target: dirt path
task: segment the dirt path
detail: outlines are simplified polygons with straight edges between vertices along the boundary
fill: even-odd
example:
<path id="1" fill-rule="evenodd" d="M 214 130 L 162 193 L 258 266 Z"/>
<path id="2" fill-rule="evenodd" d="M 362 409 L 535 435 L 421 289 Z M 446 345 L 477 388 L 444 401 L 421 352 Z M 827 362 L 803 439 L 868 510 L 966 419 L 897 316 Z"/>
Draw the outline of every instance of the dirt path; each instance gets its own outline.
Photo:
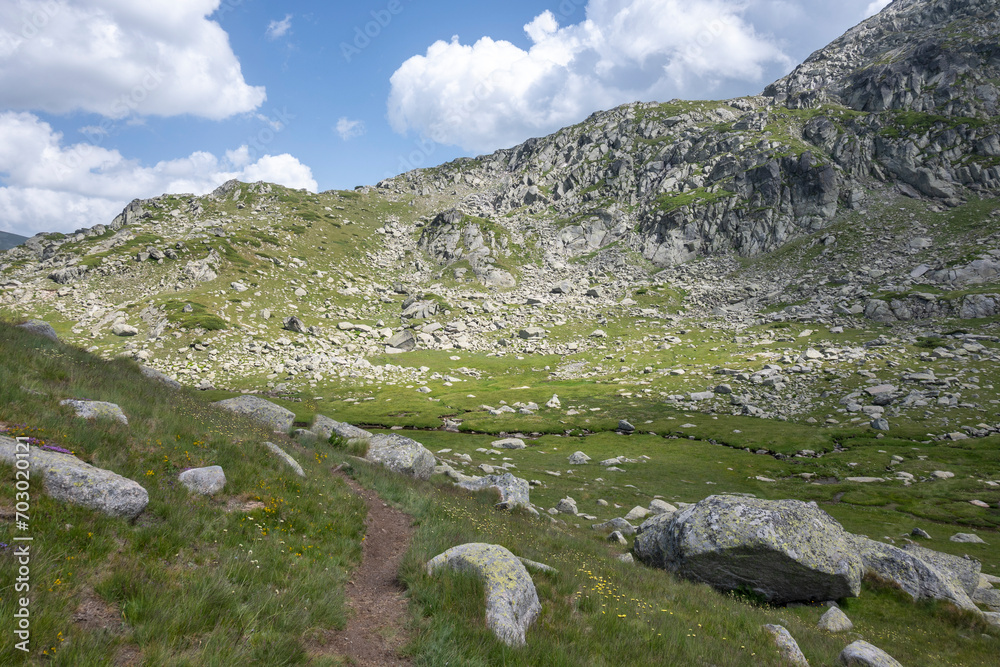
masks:
<path id="1" fill-rule="evenodd" d="M 352 660 L 354 664 L 365 666 L 409 665 L 411 661 L 398 655 L 398 650 L 406 641 L 405 630 L 407 606 L 402 587 L 397 578 L 398 569 L 410 542 L 413 531 L 412 520 L 410 516 L 386 503 L 373 491 L 364 488 L 338 470 L 334 470 L 367 504 L 366 535 L 363 545 L 362 562 L 347 585 L 346 592 L 353 612 L 346 629 L 334 634 L 330 648 Z"/>

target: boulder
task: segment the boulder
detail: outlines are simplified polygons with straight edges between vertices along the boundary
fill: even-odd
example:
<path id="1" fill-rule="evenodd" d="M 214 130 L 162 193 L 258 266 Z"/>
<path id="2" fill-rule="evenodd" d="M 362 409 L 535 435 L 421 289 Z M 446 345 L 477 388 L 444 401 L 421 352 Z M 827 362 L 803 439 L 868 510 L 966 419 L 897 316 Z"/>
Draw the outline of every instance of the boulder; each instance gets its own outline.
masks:
<path id="1" fill-rule="evenodd" d="M 499 639 L 509 646 L 525 646 L 525 631 L 540 614 L 541 608 L 533 582 L 521 561 L 504 547 L 481 543 L 470 543 L 451 548 L 429 561 L 426 566 L 428 574 L 432 576 L 442 568 L 475 573 L 483 580 L 486 594 L 486 624 Z"/>
<path id="2" fill-rule="evenodd" d="M 869 643 L 862 640 L 858 640 L 847 646 L 838 657 L 838 665 L 845 667 L 903 667 L 900 663 L 880 649 Z"/>
<path id="3" fill-rule="evenodd" d="M 966 533 L 957 533 L 949 538 L 951 542 L 963 543 L 986 544 L 978 535 Z"/>
<path id="4" fill-rule="evenodd" d="M 295 417 L 294 413 L 289 410 L 257 396 L 251 395 L 245 395 L 216 402 L 216 405 L 231 411 L 248 416 L 269 426 L 275 431 L 287 433 L 293 425 Z"/>
<path id="5" fill-rule="evenodd" d="M 617 430 L 621 432 L 626 434 L 630 434 L 635 431 L 635 427 L 631 423 L 626 420 L 620 420 L 618 424 Z"/>
<path id="6" fill-rule="evenodd" d="M 365 458 L 371 462 L 378 463 L 395 472 L 426 481 L 433 473 L 435 462 L 434 455 L 420 443 L 407 437 L 394 434 L 374 434 L 369 437 L 369 447 Z"/>
<path id="7" fill-rule="evenodd" d="M 42 477 L 44 492 L 57 500 L 98 511 L 116 518 L 134 519 L 143 511 L 148 503 L 148 492 L 135 481 L 123 477 L 113 472 L 92 466 L 69 454 L 45 450 L 30 445 L 27 450 L 32 476 Z M 24 458 L 24 445 L 10 438 L 0 436 L 0 460 L 15 466 L 17 461 Z"/>
<path id="8" fill-rule="evenodd" d="M 719 495 L 709 497 L 672 515 L 669 521 L 654 517 L 636 540 L 634 550 L 639 559 L 650 565 L 666 569 L 690 579 L 703 582 L 724 590 L 749 588 L 771 603 L 830 600 L 859 595 L 863 567 L 849 534 L 831 517 L 812 503 L 789 500 L 772 501 L 747 497 Z"/>
<path id="9" fill-rule="evenodd" d="M 831 607 L 828 611 L 822 615 L 817 625 L 819 629 L 835 633 L 848 631 L 854 628 L 853 624 L 844 612 L 837 607 Z"/>
<path id="10" fill-rule="evenodd" d="M 298 476 L 305 477 L 305 474 L 299 463 L 293 459 L 287 452 L 277 445 L 271 442 L 264 442 L 264 445 L 273 453 L 283 460 Z"/>
<path id="11" fill-rule="evenodd" d="M 546 403 L 546 407 L 553 409 L 561 407 L 561 403 L 558 395 L 554 394 L 550 400 Z"/>
<path id="12" fill-rule="evenodd" d="M 555 508 L 559 514 L 560 513 L 575 515 L 578 514 L 578 508 L 575 500 L 570 497 L 566 497 L 557 502 Z"/>
<path id="13" fill-rule="evenodd" d="M 931 563 L 922 559 L 919 554 L 859 536 L 854 536 L 855 549 L 861 559 L 866 572 L 883 580 L 895 583 L 915 600 L 926 599 L 937 599 L 950 601 L 961 609 L 975 610 L 975 606 L 959 581 L 941 571 Z"/>
<path id="14" fill-rule="evenodd" d="M 626 536 L 630 536 L 636 534 L 636 528 L 628 521 L 619 517 L 617 517 L 602 523 L 592 525 L 592 528 L 597 531 L 609 533 L 613 531 L 618 531 Z"/>
<path id="15" fill-rule="evenodd" d="M 763 625 L 763 629 L 771 635 L 785 664 L 795 667 L 809 667 L 809 664 L 793 637 L 790 634 L 783 626 L 771 624 Z"/>
<path id="16" fill-rule="evenodd" d="M 210 467 L 196 468 L 184 471 L 178 476 L 178 480 L 189 490 L 200 495 L 213 495 L 222 490 L 226 483 L 226 478 L 223 469 L 219 466 L 208 466 Z"/>
<path id="17" fill-rule="evenodd" d="M 677 511 L 677 507 L 660 499 L 654 499 L 649 504 L 648 509 L 650 513 L 654 515 L 671 514 Z"/>
<path id="18" fill-rule="evenodd" d="M 126 337 L 134 336 L 138 334 L 138 329 L 135 327 L 123 322 L 116 322 L 112 327 L 112 333 L 117 336 Z"/>
<path id="19" fill-rule="evenodd" d="M 58 335 L 50 324 L 42 320 L 33 319 L 17 326 L 26 330 L 33 334 L 43 336 L 57 342 L 59 341 Z"/>
<path id="20" fill-rule="evenodd" d="M 140 372 L 146 377 L 162 383 L 174 389 L 179 389 L 183 387 L 180 383 L 161 372 L 153 368 L 143 365 L 139 365 Z"/>
<path id="21" fill-rule="evenodd" d="M 581 465 L 585 464 L 591 460 L 589 456 L 584 453 L 580 451 L 578 451 L 568 457 L 568 461 L 570 465 Z"/>
<path id="22" fill-rule="evenodd" d="M 399 332 L 392 336 L 386 341 L 386 345 L 404 351 L 410 351 L 416 348 L 417 341 L 416 337 L 411 330 L 407 329 Z"/>
<path id="23" fill-rule="evenodd" d="M 292 315 L 284 319 L 282 328 L 285 330 L 296 333 L 306 333 L 306 326 L 302 320 L 296 316 Z"/>
<path id="24" fill-rule="evenodd" d="M 978 589 L 982 567 L 979 561 L 971 558 L 958 556 L 928 549 L 916 544 L 905 544 L 903 550 L 912 554 L 936 568 L 961 588 L 970 596 Z"/>
<path id="25" fill-rule="evenodd" d="M 118 421 L 123 424 L 128 425 L 128 420 L 121 408 L 117 405 L 109 402 L 67 399 L 60 402 L 61 405 L 67 405 L 72 407 L 75 411 L 77 417 L 89 419 L 92 418 L 96 419 L 99 418 L 112 419 Z"/>
<path id="26" fill-rule="evenodd" d="M 519 438 L 507 438 L 499 440 L 492 441 L 491 446 L 493 447 L 505 449 L 522 449 L 526 448 L 525 442 Z"/>
<path id="27" fill-rule="evenodd" d="M 339 422 L 322 415 L 318 414 L 315 419 L 311 430 L 318 434 L 320 437 L 326 440 L 335 435 L 345 440 L 367 440 L 373 435 L 365 430 L 343 422 Z"/>
<path id="28" fill-rule="evenodd" d="M 498 505 L 509 509 L 517 506 L 526 507 L 530 506 L 529 496 L 530 486 L 526 480 L 516 477 L 510 473 L 506 473 L 499 475 L 489 475 L 458 483 L 459 487 L 472 491 L 480 491 L 486 489 L 496 489 L 501 497 Z"/>
<path id="29" fill-rule="evenodd" d="M 624 518 L 630 522 L 642 520 L 646 518 L 651 512 L 647 509 L 640 506 L 636 506 L 627 513 Z"/>

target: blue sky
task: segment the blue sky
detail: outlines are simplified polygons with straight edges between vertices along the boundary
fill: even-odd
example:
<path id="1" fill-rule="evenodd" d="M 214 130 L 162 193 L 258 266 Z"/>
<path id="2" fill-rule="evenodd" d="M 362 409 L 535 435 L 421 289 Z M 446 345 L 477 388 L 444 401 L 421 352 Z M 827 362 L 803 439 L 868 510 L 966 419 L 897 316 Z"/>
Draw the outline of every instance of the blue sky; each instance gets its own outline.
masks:
<path id="1" fill-rule="evenodd" d="M 404 0 L 275 3 L 251 0 L 0 0 L 0 230 L 27 235 L 42 231 L 68 231 L 109 221 L 130 199 L 170 192 L 207 192 L 228 178 L 271 181 L 318 191 L 370 184 L 414 167 L 432 166 L 460 156 L 487 153 L 580 121 L 594 111 L 632 101 L 720 98 L 756 93 L 814 51 L 887 4 L 887 0 L 593 0 L 479 2 Z"/>

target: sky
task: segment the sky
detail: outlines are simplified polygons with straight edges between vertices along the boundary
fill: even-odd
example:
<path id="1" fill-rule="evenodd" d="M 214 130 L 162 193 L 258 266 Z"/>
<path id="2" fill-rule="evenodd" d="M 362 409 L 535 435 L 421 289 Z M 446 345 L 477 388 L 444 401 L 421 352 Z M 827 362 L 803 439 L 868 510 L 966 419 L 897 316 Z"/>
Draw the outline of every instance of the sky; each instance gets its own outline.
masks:
<path id="1" fill-rule="evenodd" d="M 456 0 L 303 0 L 283 3 L 245 0 L 0 0 L 0 230 L 28 236 L 45 231 L 67 232 L 109 222 L 130 200 L 168 193 L 207 193 L 228 179 L 263 180 L 315 192 L 368 185 L 409 170 L 505 148 L 583 120 L 593 112 L 630 102 L 728 98 L 756 93 L 842 33 L 887 5 L 889 0 L 486 0 L 475 3 Z"/>

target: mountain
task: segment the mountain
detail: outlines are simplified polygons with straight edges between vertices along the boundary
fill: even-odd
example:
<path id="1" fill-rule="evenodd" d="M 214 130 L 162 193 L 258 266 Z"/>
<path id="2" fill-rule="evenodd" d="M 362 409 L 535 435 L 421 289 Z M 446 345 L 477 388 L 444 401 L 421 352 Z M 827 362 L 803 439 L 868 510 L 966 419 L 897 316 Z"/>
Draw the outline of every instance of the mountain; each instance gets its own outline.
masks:
<path id="1" fill-rule="evenodd" d="M 0 251 L 7 250 L 22 244 L 28 239 L 25 237 L 5 232 L 0 232 Z"/>

